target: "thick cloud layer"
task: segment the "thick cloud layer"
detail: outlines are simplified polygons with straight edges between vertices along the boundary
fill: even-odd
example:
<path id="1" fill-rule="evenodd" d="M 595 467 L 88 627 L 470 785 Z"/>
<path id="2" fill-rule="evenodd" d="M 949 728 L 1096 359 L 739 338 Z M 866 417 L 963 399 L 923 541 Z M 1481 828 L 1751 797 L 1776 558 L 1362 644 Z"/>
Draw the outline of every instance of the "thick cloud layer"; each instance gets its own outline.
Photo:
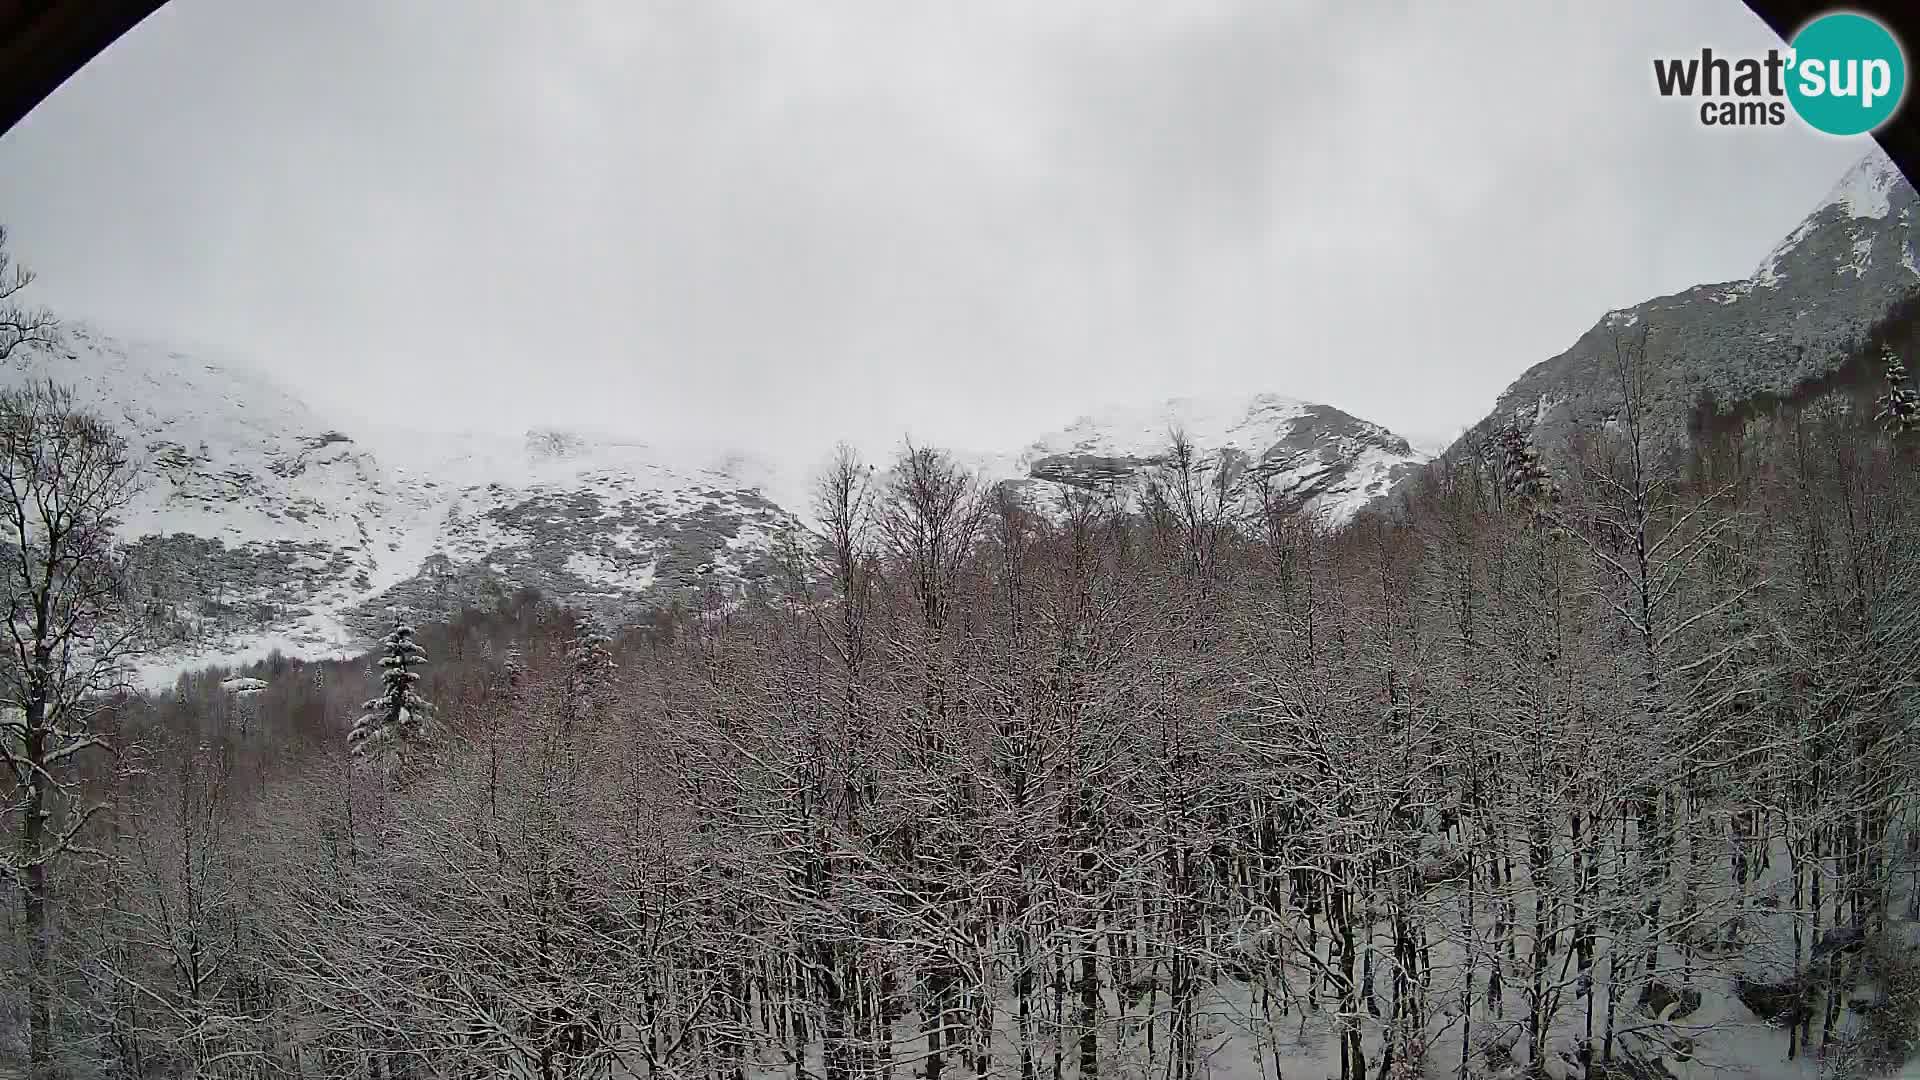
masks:
<path id="1" fill-rule="evenodd" d="M 836 437 L 883 447 L 902 436 L 973 446 L 1011 445 L 1101 403 L 1267 390 L 1325 401 L 1417 436 L 1443 436 L 1480 415 L 1518 372 L 1565 347 L 1604 310 L 1699 282 L 1744 276 L 1866 146 L 1787 129 L 1703 130 L 1691 108 L 1653 93 L 1651 57 L 1778 44 L 1737 0 L 1535 3 L 1013 2 L 622 0 L 474 3 L 463 0 L 173 0 L 0 140 L 0 215 L 42 277 L 41 298 L 121 333 L 224 345 L 254 359 L 322 407 L 387 423 L 510 430 L 555 423 L 814 457 Z"/>

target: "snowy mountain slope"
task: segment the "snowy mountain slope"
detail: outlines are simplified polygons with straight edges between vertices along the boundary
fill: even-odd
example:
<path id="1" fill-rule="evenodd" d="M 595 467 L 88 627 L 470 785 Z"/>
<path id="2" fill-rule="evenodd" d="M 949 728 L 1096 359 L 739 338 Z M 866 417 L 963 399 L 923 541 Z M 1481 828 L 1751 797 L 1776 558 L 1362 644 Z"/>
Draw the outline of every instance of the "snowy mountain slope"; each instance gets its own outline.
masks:
<path id="1" fill-rule="evenodd" d="M 1098 488 L 1109 485 L 1134 490 L 1167 453 L 1173 431 L 1183 432 L 1206 461 L 1235 460 L 1251 475 L 1265 474 L 1291 505 L 1337 525 L 1432 456 L 1411 446 L 1405 438 L 1331 407 L 1268 394 L 1229 398 L 1177 398 L 1146 407 L 1114 407 L 1080 417 L 1066 427 L 1037 439 L 1000 467 L 1035 505 L 1055 504 L 1062 488 Z"/>
<path id="2" fill-rule="evenodd" d="M 378 442 L 398 484 L 431 493 L 432 527 L 416 530 L 406 563 L 415 567 L 434 555 L 444 556 L 452 563 L 484 566 L 515 581 L 578 599 L 617 601 L 658 592 L 701 575 L 735 584 L 761 576 L 763 557 L 775 533 L 798 523 L 759 489 L 773 471 L 738 455 L 712 456 L 681 448 L 589 437 L 567 431 L 535 429 L 518 440 L 488 435 L 387 437 Z"/>
<path id="3" fill-rule="evenodd" d="M 0 383 L 50 378 L 73 387 L 78 400 L 116 423 L 146 468 L 147 480 L 123 522 L 158 645 L 143 666 L 155 682 L 191 662 L 238 662 L 273 650 L 316 656 L 361 647 L 392 607 L 436 610 L 528 585 L 590 606 L 693 601 L 715 589 L 728 597 L 766 573 L 772 538 L 795 522 L 720 458 L 539 430 L 517 439 L 376 432 L 368 440 L 318 416 L 287 391 L 241 365 L 212 362 L 149 344 L 125 342 L 80 325 L 69 329 L 65 354 L 15 358 Z"/>
<path id="4" fill-rule="evenodd" d="M 1651 368 L 1648 417 L 1654 437 L 1672 446 L 1684 441 L 1695 413 L 1719 413 L 1764 395 L 1787 397 L 1804 384 L 1835 372 L 1866 333 L 1896 305 L 1920 292 L 1920 259 L 1916 259 L 1916 192 L 1875 145 L 1744 280 L 1703 285 L 1606 314 L 1566 351 L 1527 370 L 1501 394 L 1492 412 L 1455 442 L 1449 453 L 1462 453 L 1508 422 L 1537 423 L 1536 441 L 1550 454 L 1571 428 L 1612 419 L 1620 404 L 1619 382 L 1612 369 L 1616 334 L 1628 342 L 1644 331 Z"/>

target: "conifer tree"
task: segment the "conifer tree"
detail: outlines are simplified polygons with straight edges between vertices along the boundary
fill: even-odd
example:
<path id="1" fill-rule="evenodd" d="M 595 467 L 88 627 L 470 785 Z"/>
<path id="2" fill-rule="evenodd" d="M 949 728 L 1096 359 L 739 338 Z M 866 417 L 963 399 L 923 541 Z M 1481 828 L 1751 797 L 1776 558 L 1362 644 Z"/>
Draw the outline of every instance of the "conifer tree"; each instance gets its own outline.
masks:
<path id="1" fill-rule="evenodd" d="M 1889 348 L 1882 352 L 1890 391 L 1878 399 L 1880 410 L 1878 417 L 1896 435 L 1903 435 L 1920 429 L 1920 394 L 1910 385 L 1904 364 L 1900 357 Z"/>
<path id="2" fill-rule="evenodd" d="M 616 668 L 610 649 L 610 638 L 593 614 L 582 612 L 577 615 L 575 633 L 568 651 L 568 688 L 573 720 L 589 719 L 601 703 Z"/>
<path id="3" fill-rule="evenodd" d="M 429 741 L 427 726 L 432 707 L 413 690 L 421 675 L 415 669 L 426 661 L 425 651 L 413 640 L 414 628 L 399 622 L 384 641 L 385 652 L 379 661 L 383 693 L 363 704 L 363 712 L 349 733 L 349 747 L 353 755 L 364 758 L 380 757 Z"/>
<path id="4" fill-rule="evenodd" d="M 1503 485 L 1521 500 L 1539 518 L 1549 518 L 1558 507 L 1560 493 L 1550 473 L 1546 470 L 1530 437 L 1516 425 L 1509 425 L 1497 435 L 1494 449 L 1498 459 L 1497 465 Z"/>
<path id="5" fill-rule="evenodd" d="M 594 615 L 582 612 L 577 619 L 574 637 L 569 649 L 569 662 L 576 674 L 591 677 L 604 677 L 614 669 L 610 648 L 611 639 Z"/>
<path id="6" fill-rule="evenodd" d="M 518 692 L 525 673 L 522 652 L 516 644 L 507 648 L 502 667 L 505 685 L 510 694 Z"/>

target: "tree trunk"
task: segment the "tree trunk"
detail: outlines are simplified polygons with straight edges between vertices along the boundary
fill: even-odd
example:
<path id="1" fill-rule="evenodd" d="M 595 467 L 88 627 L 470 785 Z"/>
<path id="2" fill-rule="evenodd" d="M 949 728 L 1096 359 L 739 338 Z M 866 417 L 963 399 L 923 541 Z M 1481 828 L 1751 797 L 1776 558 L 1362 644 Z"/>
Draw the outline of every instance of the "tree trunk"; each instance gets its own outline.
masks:
<path id="1" fill-rule="evenodd" d="M 52 993 L 52 930 L 50 922 L 50 884 L 45 863 L 48 810 L 44 773 L 46 753 L 45 702 L 33 700 L 27 704 L 25 758 L 36 772 L 28 779 L 26 804 L 20 835 L 20 853 L 25 868 L 22 907 L 28 947 L 29 1080 L 53 1080 Z"/>

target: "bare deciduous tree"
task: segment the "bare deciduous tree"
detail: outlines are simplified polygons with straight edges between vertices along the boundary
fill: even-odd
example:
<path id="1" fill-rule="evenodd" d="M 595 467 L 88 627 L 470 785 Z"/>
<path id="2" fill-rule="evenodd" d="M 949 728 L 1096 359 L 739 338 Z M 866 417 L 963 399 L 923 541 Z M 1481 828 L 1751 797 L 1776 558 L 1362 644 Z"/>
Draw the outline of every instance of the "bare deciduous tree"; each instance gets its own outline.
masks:
<path id="1" fill-rule="evenodd" d="M 56 345 L 59 337 L 59 324 L 51 312 L 45 308 L 27 306 L 20 299 L 21 294 L 34 282 L 36 276 L 26 267 L 16 262 L 7 250 L 8 233 L 4 226 L 0 226 L 0 362 L 7 361 L 15 352 Z"/>
<path id="2" fill-rule="evenodd" d="M 2 865 L 20 882 L 28 951 L 30 1055 L 33 1080 L 50 1074 L 52 1058 L 50 872 L 55 862 L 82 849 L 78 837 L 99 806 L 83 804 L 67 776 L 77 756 L 107 745 L 90 723 L 103 697 L 122 682 L 121 662 L 132 644 L 130 625 L 124 618 L 125 578 L 114 536 L 118 516 L 134 493 L 138 473 L 123 440 L 99 418 L 77 407 L 70 392 L 53 384 L 37 383 L 0 393 L 0 536 L 6 564 L 0 587 L 9 618 L 7 648 L 0 681 L 9 710 L 0 723 L 0 757 L 6 764 L 4 812 L 17 829 L 15 850 Z"/>

